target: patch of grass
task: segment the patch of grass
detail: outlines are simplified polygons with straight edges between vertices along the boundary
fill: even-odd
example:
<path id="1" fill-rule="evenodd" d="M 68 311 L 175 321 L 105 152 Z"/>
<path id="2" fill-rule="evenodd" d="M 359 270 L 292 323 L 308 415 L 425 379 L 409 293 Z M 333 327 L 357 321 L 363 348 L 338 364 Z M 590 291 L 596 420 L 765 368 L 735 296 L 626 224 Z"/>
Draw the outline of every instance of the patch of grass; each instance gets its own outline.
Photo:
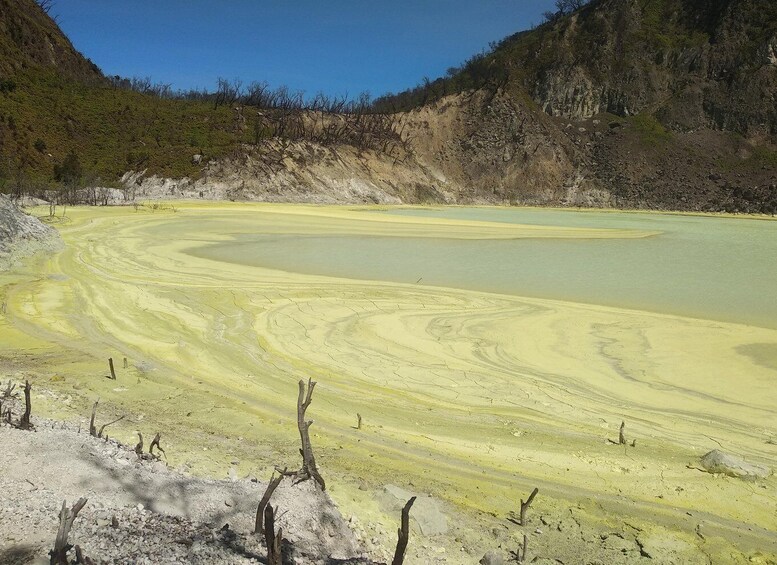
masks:
<path id="1" fill-rule="evenodd" d="M 673 138 L 672 133 L 663 126 L 653 115 L 646 113 L 641 113 L 627 120 L 639 136 L 641 141 L 645 144 L 653 147 L 665 144 Z"/>

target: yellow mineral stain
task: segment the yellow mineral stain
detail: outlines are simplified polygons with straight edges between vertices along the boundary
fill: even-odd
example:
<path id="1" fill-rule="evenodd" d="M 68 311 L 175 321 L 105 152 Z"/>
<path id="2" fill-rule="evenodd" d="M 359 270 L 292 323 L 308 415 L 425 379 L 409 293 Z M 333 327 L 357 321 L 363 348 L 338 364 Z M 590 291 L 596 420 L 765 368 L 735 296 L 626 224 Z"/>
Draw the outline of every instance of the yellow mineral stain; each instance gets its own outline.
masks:
<path id="1" fill-rule="evenodd" d="M 315 420 L 312 442 L 346 509 L 373 507 L 352 485 L 365 477 L 373 488 L 388 483 L 408 485 L 459 505 L 464 513 L 479 510 L 503 516 L 537 485 L 550 505 L 587 501 L 607 516 L 626 516 L 634 522 L 688 530 L 687 512 L 704 516 L 710 531 L 746 550 L 777 551 L 777 487 L 773 477 L 758 485 L 709 475 L 689 466 L 707 451 L 720 446 L 756 463 L 774 465 L 777 447 L 766 440 L 777 437 L 777 379 L 773 359 L 777 330 L 640 311 L 427 286 L 302 275 L 196 257 L 189 250 L 242 233 L 458 238 L 644 238 L 656 232 L 535 226 L 394 216 L 357 208 L 217 203 L 169 203 L 158 208 L 67 208 L 67 220 L 56 224 L 67 246 L 56 256 L 34 259 L 19 270 L 0 276 L 7 313 L 0 318 L 0 361 L 10 374 L 27 375 L 72 401 L 52 410 L 72 418 L 86 418 L 89 404 L 99 395 L 104 409 L 130 416 L 113 430 L 119 439 L 134 442 L 133 430 L 162 431 L 173 466 L 187 462 L 196 472 L 224 474 L 230 456 L 240 456 L 241 470 L 266 479 L 274 465 L 294 467 L 297 463 L 295 412 L 297 380 L 311 378 L 319 382 L 309 414 Z M 117 361 L 118 381 L 106 380 L 108 356 L 129 361 L 128 370 Z M 611 444 L 625 419 L 627 438 L 638 440 L 635 448 Z M 365 418 L 362 430 L 355 429 L 357 412 Z"/>

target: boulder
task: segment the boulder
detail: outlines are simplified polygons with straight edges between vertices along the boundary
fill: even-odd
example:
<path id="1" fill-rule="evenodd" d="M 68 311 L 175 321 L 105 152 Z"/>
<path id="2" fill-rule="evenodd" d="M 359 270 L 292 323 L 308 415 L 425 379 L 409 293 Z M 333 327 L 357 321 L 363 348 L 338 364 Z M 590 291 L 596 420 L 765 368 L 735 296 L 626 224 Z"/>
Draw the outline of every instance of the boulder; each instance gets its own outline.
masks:
<path id="1" fill-rule="evenodd" d="M 416 500 L 410 512 L 411 521 L 417 522 L 423 536 L 432 536 L 448 533 L 448 523 L 447 516 L 441 511 L 440 504 L 437 500 L 427 495 L 417 495 L 394 485 L 385 485 L 380 497 L 385 508 L 398 514 L 412 496 L 417 496 Z"/>
<path id="2" fill-rule="evenodd" d="M 489 551 L 479 561 L 480 565 L 503 565 L 504 561 L 503 556 L 499 552 L 495 551 Z"/>
<path id="3" fill-rule="evenodd" d="M 717 450 L 713 450 L 702 457 L 700 462 L 703 469 L 710 473 L 720 473 L 737 478 L 751 480 L 768 477 L 770 474 L 770 470 L 767 466 L 749 463 L 739 457 Z"/>

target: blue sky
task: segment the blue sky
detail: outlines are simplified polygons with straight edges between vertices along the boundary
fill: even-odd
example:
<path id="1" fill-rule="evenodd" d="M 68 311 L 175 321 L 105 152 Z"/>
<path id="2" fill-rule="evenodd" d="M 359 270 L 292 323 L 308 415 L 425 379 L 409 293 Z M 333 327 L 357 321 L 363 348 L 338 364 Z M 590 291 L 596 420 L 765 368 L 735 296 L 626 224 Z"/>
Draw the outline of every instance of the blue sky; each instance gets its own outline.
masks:
<path id="1" fill-rule="evenodd" d="M 156 82 L 171 83 L 174 88 L 215 87 L 217 77 L 240 78 L 246 83 L 265 80 L 274 86 L 284 84 L 313 96 L 317 91 L 354 96 L 367 89 L 373 96 L 414 86 L 425 76 L 435 78 L 495 41 L 540 22 L 542 12 L 551 9 L 554 0 L 401 0 L 380 2 L 365 0 L 58 0 L 51 13 L 57 15 L 59 24 L 77 48 L 110 75 L 149 77 Z"/>

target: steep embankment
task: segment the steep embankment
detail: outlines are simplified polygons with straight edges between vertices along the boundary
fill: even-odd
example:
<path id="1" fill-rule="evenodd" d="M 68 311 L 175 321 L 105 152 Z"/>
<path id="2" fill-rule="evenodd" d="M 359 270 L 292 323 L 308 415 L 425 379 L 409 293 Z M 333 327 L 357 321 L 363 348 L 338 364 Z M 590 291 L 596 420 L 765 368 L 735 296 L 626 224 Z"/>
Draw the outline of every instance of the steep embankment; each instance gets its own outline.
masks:
<path id="1" fill-rule="evenodd" d="M 61 247 L 61 241 L 56 231 L 40 222 L 37 218 L 26 215 L 6 196 L 0 194 L 0 272 L 17 260 L 40 250 L 53 250 Z"/>

